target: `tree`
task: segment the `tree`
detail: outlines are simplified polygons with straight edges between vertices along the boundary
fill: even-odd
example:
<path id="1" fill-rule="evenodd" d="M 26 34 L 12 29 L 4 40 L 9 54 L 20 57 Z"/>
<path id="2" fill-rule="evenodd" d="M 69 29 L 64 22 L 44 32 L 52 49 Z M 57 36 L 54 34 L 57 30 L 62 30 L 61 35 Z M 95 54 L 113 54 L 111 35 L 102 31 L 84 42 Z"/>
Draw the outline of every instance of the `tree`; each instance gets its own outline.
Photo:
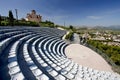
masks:
<path id="1" fill-rule="evenodd" d="M 69 27 L 72 31 L 73 27 L 71 24 Z"/>
<path id="2" fill-rule="evenodd" d="M 1 14 L 0 16 L 0 26 L 1 24 L 1 20 L 2 22 Z"/>
<path id="3" fill-rule="evenodd" d="M 23 18 L 21 18 L 21 21 L 25 22 L 26 20 Z"/>
<path id="4" fill-rule="evenodd" d="M 9 14 L 9 23 L 12 27 L 14 24 L 14 19 L 12 11 L 10 9 Z"/>

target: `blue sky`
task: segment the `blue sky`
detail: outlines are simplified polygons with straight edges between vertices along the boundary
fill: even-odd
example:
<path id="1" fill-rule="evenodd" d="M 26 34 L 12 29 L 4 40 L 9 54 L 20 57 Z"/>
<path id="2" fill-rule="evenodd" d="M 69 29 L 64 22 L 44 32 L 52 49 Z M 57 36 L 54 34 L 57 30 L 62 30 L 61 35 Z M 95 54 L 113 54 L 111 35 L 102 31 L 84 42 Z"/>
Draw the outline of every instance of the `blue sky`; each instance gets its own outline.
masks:
<path id="1" fill-rule="evenodd" d="M 71 25 L 80 26 L 85 25 L 90 26 L 94 26 L 98 25 L 105 26 L 116 25 L 120 25 L 120 0 L 1 0 L 0 3 L 0 14 L 3 16 L 8 16 L 8 11 L 11 10 L 12 10 L 14 14 L 15 12 L 15 9 L 18 9 L 18 12 L 19 18 L 25 18 L 27 13 L 34 9 L 38 12 L 36 13 L 41 15 L 43 20 L 49 20 L 55 22 L 57 24 L 64 25 L 64 21 L 66 25 Z M 15 18 L 15 13 L 14 15 Z"/>

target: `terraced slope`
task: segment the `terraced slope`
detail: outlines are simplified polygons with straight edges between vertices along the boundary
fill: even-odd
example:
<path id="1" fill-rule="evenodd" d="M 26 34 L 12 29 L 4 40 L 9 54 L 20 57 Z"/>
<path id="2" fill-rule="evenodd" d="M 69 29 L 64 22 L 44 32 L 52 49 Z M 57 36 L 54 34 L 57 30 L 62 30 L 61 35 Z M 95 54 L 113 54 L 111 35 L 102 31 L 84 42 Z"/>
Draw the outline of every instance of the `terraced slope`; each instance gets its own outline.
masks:
<path id="1" fill-rule="evenodd" d="M 67 32 L 56 29 L 46 28 L 25 27 L 19 28 L 21 27 L 10 28 L 12 27 L 0 27 L 0 80 L 120 80 L 120 79 L 119 75 L 112 73 L 103 71 L 93 70 L 92 68 L 84 67 L 80 65 L 79 65 L 70 59 L 68 59 L 64 52 L 65 49 L 68 44 L 64 42 L 61 38 L 61 37 Z"/>

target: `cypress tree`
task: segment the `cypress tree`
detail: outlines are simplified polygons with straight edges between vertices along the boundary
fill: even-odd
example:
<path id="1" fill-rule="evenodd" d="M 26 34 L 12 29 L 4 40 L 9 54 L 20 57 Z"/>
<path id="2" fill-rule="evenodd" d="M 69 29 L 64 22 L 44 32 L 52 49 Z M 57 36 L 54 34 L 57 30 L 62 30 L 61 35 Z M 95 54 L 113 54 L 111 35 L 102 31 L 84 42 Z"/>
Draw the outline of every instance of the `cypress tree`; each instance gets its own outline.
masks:
<path id="1" fill-rule="evenodd" d="M 0 27 L 1 25 L 1 20 L 2 22 L 1 14 L 0 16 Z"/>
<path id="2" fill-rule="evenodd" d="M 14 25 L 14 19 L 12 11 L 10 9 L 9 14 L 9 25 L 12 26 Z"/>

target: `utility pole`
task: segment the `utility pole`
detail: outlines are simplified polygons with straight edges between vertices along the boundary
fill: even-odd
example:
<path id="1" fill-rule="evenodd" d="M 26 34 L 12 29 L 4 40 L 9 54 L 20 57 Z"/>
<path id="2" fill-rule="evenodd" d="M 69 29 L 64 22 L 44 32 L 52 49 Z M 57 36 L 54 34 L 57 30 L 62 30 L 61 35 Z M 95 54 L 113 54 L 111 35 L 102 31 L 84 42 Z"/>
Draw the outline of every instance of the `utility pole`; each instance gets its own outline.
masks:
<path id="1" fill-rule="evenodd" d="M 16 19 L 18 23 L 18 12 L 16 8 L 15 10 L 16 14 Z"/>
<path id="2" fill-rule="evenodd" d="M 65 26 L 65 20 L 64 22 L 64 28 Z"/>

